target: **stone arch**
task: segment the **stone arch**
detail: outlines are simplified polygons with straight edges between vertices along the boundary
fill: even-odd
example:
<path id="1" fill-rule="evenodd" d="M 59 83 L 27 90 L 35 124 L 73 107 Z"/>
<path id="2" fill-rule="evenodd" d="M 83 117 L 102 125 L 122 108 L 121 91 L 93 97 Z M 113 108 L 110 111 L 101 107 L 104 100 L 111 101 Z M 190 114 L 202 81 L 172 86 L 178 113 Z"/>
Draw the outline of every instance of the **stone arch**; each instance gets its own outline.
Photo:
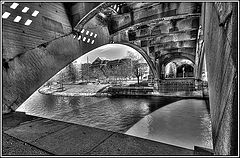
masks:
<path id="1" fill-rule="evenodd" d="M 81 30 L 87 22 L 100 12 L 103 8 L 105 8 L 109 7 L 113 4 L 116 4 L 113 2 L 104 2 L 102 3 L 92 10 L 82 18 L 74 28 L 74 30 Z"/>
<path id="2" fill-rule="evenodd" d="M 185 53 L 169 53 L 167 54 L 166 54 L 160 57 L 160 63 L 164 65 L 165 66 L 170 62 L 174 60 L 175 59 L 186 59 L 190 60 L 194 65 L 195 63 L 195 59 L 194 55 L 189 54 Z"/>
<path id="3" fill-rule="evenodd" d="M 149 66 L 153 74 L 154 78 L 158 78 L 158 74 L 156 68 L 156 67 L 149 56 L 148 56 L 147 52 L 137 45 L 136 45 L 132 43 L 123 42 L 119 42 L 117 43 L 113 43 L 116 44 L 120 44 L 128 46 L 134 49 L 141 54 L 144 59 L 145 59 Z"/>
<path id="4" fill-rule="evenodd" d="M 190 54 L 186 53 L 182 53 L 176 52 L 178 53 L 170 53 L 163 55 L 159 58 L 159 70 L 160 68 L 162 79 L 164 75 L 165 77 L 165 68 L 167 65 L 167 64 L 176 59 L 186 59 L 192 62 L 194 66 L 195 61 L 194 63 L 194 56 Z"/>
<path id="5" fill-rule="evenodd" d="M 184 73 L 185 71 L 184 76 L 187 77 L 193 77 L 194 75 L 194 67 L 188 64 L 183 64 L 177 67 L 176 76 L 177 77 L 183 76 L 183 67 L 184 69 Z"/>

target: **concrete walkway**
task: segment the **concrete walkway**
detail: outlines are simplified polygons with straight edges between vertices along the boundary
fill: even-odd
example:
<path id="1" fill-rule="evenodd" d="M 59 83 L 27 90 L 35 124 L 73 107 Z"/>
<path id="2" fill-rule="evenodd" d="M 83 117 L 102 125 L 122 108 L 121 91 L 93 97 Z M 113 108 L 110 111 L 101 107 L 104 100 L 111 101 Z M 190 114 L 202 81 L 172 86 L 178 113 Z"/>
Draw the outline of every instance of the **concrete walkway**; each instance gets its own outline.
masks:
<path id="1" fill-rule="evenodd" d="M 191 150 L 175 146 L 153 141 L 136 137 L 118 133 L 95 128 L 52 120 L 48 119 L 29 116 L 22 113 L 16 113 L 8 116 L 4 115 L 3 120 L 3 156 L 10 155 L 84 155 L 159 155 L 192 155 L 195 153 Z"/>

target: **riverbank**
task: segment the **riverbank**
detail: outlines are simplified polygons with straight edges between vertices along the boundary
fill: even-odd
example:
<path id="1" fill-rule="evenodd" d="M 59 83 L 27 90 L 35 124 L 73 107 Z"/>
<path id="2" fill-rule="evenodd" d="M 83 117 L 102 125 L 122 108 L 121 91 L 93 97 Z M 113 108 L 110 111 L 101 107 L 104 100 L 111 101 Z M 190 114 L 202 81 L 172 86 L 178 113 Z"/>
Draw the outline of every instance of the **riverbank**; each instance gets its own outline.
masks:
<path id="1" fill-rule="evenodd" d="M 203 93 L 201 90 L 197 91 L 181 91 L 168 93 L 158 92 L 155 88 L 154 90 L 153 87 L 113 87 L 109 84 L 89 84 L 85 85 L 73 84 L 67 84 L 63 86 L 63 88 L 58 85 L 45 86 L 39 89 L 39 93 L 47 95 L 64 96 L 82 96 L 99 97 L 120 96 L 140 96 L 167 97 L 171 97 L 192 98 L 198 98 L 203 99 L 204 97 Z"/>
<path id="2" fill-rule="evenodd" d="M 58 83 L 57 85 L 45 86 L 39 89 L 39 93 L 48 95 L 63 96 L 112 96 L 108 93 L 107 92 L 107 88 L 111 85 L 109 84 L 89 84 L 85 85 L 75 84 L 69 84 L 63 85 L 63 89 Z"/>
<path id="3" fill-rule="evenodd" d="M 9 114 L 3 115 L 3 156 L 15 155 L 25 155 L 23 156 L 32 155 L 73 155 L 71 156 L 78 155 L 193 155 L 194 151 L 180 147 L 131 136 L 123 134 L 86 126 L 63 122 L 39 117 L 30 116 L 23 113 L 16 112 Z"/>

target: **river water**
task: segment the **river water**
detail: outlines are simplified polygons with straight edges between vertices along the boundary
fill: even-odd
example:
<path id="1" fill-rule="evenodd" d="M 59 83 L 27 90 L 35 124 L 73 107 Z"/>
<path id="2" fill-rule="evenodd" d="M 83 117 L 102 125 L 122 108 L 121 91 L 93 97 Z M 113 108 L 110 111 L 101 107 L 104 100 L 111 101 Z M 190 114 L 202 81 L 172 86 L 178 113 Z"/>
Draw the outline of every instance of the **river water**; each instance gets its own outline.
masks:
<path id="1" fill-rule="evenodd" d="M 197 145 L 203 147 L 212 148 L 211 125 L 209 115 L 204 100 L 189 99 L 181 100 L 179 98 L 167 97 L 134 98 L 121 97 L 121 98 L 95 97 L 69 97 L 46 95 L 41 94 L 36 91 L 33 95 L 26 100 L 17 110 L 18 111 L 26 112 L 26 114 L 59 120 L 103 129 L 123 133 L 170 144 L 181 146 L 187 148 L 193 149 L 193 145 Z"/>

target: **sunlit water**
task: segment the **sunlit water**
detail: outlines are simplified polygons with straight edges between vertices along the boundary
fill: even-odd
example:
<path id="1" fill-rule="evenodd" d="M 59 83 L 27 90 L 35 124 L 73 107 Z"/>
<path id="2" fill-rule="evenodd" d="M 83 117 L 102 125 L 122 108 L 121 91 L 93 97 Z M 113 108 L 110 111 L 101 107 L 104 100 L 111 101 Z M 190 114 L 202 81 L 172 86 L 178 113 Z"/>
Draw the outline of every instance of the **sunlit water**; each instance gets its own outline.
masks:
<path id="1" fill-rule="evenodd" d="M 137 123 L 126 132 L 126 134 L 132 135 L 144 138 L 162 142 L 187 148 L 192 149 L 196 146 L 204 147 L 212 149 L 212 145 L 211 124 L 209 114 L 206 108 L 204 100 L 189 99 L 181 100 L 170 104 L 161 108 L 146 116 Z"/>
<path id="2" fill-rule="evenodd" d="M 193 148 L 192 144 L 196 145 L 211 148 L 211 126 L 208 112 L 205 105 L 204 101 L 198 100 L 181 100 L 178 98 L 160 97 L 142 98 L 123 98 L 91 97 L 67 97 L 47 95 L 42 95 L 36 91 L 33 95 L 22 104 L 17 110 L 25 112 L 28 114 L 68 122 L 95 127 L 107 130 L 124 133 L 171 144 L 182 146 L 188 148 Z"/>

